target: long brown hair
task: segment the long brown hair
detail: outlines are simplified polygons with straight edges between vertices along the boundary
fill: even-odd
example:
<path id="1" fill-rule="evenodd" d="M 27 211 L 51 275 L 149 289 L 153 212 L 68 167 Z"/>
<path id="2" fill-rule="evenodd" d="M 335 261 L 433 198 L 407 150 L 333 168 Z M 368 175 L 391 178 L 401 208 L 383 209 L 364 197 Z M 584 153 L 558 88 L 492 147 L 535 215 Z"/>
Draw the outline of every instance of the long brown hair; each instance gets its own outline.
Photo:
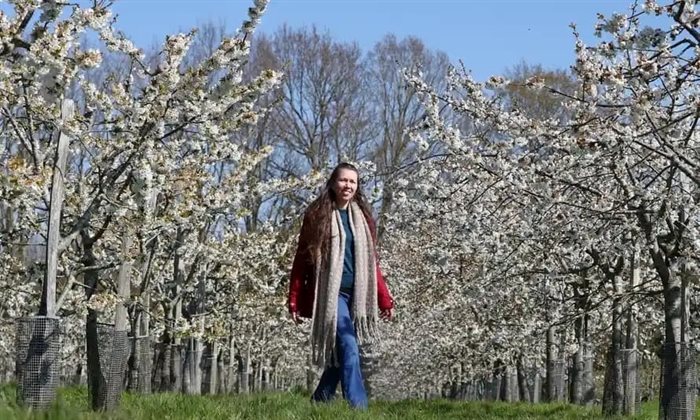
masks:
<path id="1" fill-rule="evenodd" d="M 357 175 L 358 180 L 357 188 L 352 200 L 357 203 L 369 225 L 372 232 L 372 239 L 376 243 L 375 230 L 370 207 L 361 187 L 362 186 L 358 169 L 350 163 L 342 162 L 335 167 L 320 194 L 309 206 L 306 212 L 305 218 L 310 223 L 308 235 L 308 255 L 317 263 L 325 264 L 329 258 L 331 231 L 331 218 L 336 207 L 336 195 L 332 188 L 342 169 L 346 169 L 354 171 Z"/>

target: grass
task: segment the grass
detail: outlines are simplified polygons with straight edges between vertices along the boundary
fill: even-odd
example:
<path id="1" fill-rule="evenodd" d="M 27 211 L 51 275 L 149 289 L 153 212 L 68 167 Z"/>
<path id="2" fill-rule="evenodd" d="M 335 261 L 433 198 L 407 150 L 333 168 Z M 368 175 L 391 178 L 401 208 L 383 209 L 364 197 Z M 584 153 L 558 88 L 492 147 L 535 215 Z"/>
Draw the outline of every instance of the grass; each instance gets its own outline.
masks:
<path id="1" fill-rule="evenodd" d="M 534 404 L 491 402 L 459 402 L 443 400 L 409 400 L 396 402 L 372 401 L 367 412 L 352 411 L 342 400 L 322 405 L 309 403 L 307 395 L 295 393 L 274 393 L 243 396 L 188 396 L 167 393 L 144 396 L 124 393 L 119 410 L 107 413 L 96 413 L 89 410 L 87 402 L 87 390 L 83 388 L 68 388 L 60 390 L 58 399 L 52 408 L 46 411 L 32 411 L 16 406 L 14 386 L 0 387 L 0 419 L 46 419 L 65 420 L 122 419 L 126 420 L 147 419 L 161 420 L 190 419 L 330 419 L 334 420 L 351 419 L 394 419 L 398 420 L 425 419 L 600 419 L 600 407 L 586 408 L 563 404 Z M 656 419 L 658 414 L 657 405 L 649 402 L 643 406 L 643 412 L 633 419 Z"/>

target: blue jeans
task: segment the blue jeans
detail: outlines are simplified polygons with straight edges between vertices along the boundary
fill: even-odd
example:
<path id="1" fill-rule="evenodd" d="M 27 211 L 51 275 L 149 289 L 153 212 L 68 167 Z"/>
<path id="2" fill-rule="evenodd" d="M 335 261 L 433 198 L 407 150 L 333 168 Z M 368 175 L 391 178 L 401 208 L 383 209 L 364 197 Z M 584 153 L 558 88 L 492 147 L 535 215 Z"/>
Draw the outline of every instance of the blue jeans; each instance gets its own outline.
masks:
<path id="1" fill-rule="evenodd" d="M 340 367 L 332 366 L 328 367 L 324 370 L 317 387 L 312 396 L 312 400 L 322 402 L 330 401 L 334 398 L 338 382 L 340 381 L 344 397 L 353 408 L 367 409 L 368 403 L 360 366 L 359 350 L 355 331 L 350 311 L 352 298 L 348 293 L 340 292 L 338 300 L 336 343 Z"/>

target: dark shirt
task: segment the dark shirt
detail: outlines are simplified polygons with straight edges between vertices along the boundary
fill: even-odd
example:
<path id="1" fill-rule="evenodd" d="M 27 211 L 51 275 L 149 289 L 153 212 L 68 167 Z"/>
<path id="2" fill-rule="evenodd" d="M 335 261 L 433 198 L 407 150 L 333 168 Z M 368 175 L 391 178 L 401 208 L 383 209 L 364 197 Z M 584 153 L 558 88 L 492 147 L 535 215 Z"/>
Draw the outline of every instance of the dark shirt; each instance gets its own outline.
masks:
<path id="1" fill-rule="evenodd" d="M 345 250 L 342 279 L 341 280 L 341 290 L 352 293 L 354 282 L 354 236 L 350 226 L 349 217 L 347 209 L 340 209 L 340 214 L 345 233 Z"/>

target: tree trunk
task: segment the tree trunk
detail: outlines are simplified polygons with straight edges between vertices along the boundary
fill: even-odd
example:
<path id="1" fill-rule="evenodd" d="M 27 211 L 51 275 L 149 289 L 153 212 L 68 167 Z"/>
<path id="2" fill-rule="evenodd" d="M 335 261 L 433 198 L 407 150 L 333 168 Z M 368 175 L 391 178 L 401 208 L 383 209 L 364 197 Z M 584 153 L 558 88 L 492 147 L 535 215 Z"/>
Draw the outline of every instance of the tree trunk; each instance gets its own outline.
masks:
<path id="1" fill-rule="evenodd" d="M 182 377 L 182 392 L 188 395 L 200 395 L 199 389 L 195 390 L 194 385 L 194 379 L 195 373 L 193 370 L 194 361 L 193 360 L 196 356 L 194 347 L 195 347 L 193 338 L 185 338 L 184 363 Z"/>
<path id="2" fill-rule="evenodd" d="M 557 392 L 557 396 L 556 400 L 559 402 L 566 402 L 568 391 L 568 368 L 567 370 L 568 360 L 565 350 L 566 346 L 566 332 L 562 331 L 559 336 L 560 340 L 559 349 L 559 353 L 557 361 L 557 367 L 556 371 L 559 379 L 556 382 Z"/>
<path id="3" fill-rule="evenodd" d="M 138 367 L 140 363 L 141 355 L 139 351 L 138 327 L 139 315 L 137 312 L 134 318 L 131 323 L 132 323 L 131 329 L 133 333 L 130 340 L 130 345 L 131 349 L 130 353 L 131 355 L 128 362 L 127 391 L 134 392 L 138 390 L 139 377 L 138 376 Z"/>
<path id="4" fill-rule="evenodd" d="M 172 340 L 168 334 L 165 335 L 165 341 L 161 345 L 161 354 L 159 358 L 160 362 L 160 386 L 158 389 L 162 392 L 166 392 L 173 391 L 172 383 L 173 381 L 171 376 L 172 368 L 171 369 L 172 364 L 173 346 Z"/>
<path id="5" fill-rule="evenodd" d="M 180 323 L 180 319 L 182 319 L 182 289 L 185 278 L 185 265 L 180 255 L 179 249 L 183 246 L 183 242 L 185 238 L 185 232 L 182 228 L 178 228 L 175 241 L 175 249 L 173 263 L 173 275 L 174 287 L 170 297 L 171 299 L 171 306 L 170 321 L 167 327 L 172 328 Z M 179 392 L 183 391 L 183 367 L 182 354 L 183 348 L 181 339 L 173 330 L 168 334 L 172 341 L 170 359 L 170 391 Z"/>
<path id="6" fill-rule="evenodd" d="M 60 320 L 55 317 L 36 316 L 32 317 L 20 318 L 16 320 L 16 338 L 15 379 L 17 383 L 17 401 L 21 406 L 31 409 L 47 409 L 53 404 L 60 381 Z"/>
<path id="7" fill-rule="evenodd" d="M 246 352 L 243 360 L 241 372 L 240 386 L 240 392 L 243 394 L 248 394 L 250 391 L 250 371 L 251 367 L 250 358 L 251 345 L 249 341 L 247 347 Z"/>
<path id="8" fill-rule="evenodd" d="M 664 284 L 665 341 L 663 351 L 662 385 L 659 419 L 689 420 L 694 418 L 696 403 L 696 389 L 697 383 L 693 351 L 685 333 L 687 326 L 687 284 L 671 271 L 667 269 Z"/>
<path id="9" fill-rule="evenodd" d="M 545 389 L 545 394 L 546 401 L 551 402 L 556 401 L 556 376 L 555 372 L 556 368 L 556 352 L 555 343 L 556 331 L 554 326 L 550 326 L 547 330 L 546 343 L 546 366 Z"/>
<path id="10" fill-rule="evenodd" d="M 517 369 L 509 365 L 504 372 L 505 379 L 506 395 L 505 401 L 510 402 L 517 402 L 520 400 L 519 389 L 518 377 L 517 373 Z"/>
<path id="11" fill-rule="evenodd" d="M 524 355 L 520 354 L 517 359 L 517 378 L 519 394 L 519 400 L 525 402 L 532 402 L 532 398 L 528 384 L 527 378 L 527 374 L 524 362 Z"/>
<path id="12" fill-rule="evenodd" d="M 498 359 L 494 362 L 493 373 L 493 399 L 497 401 L 506 401 L 505 384 L 505 377 L 506 367 L 500 359 Z"/>
<path id="13" fill-rule="evenodd" d="M 220 349 L 219 343 L 215 341 L 211 346 L 211 351 L 209 381 L 209 393 L 216 394 L 218 389 L 219 379 L 219 366 L 218 362 Z"/>
<path id="14" fill-rule="evenodd" d="M 272 391 L 277 391 L 278 389 L 278 373 L 277 368 L 273 363 L 270 367 L 270 371 L 269 375 L 270 381 L 269 389 Z"/>
<path id="15" fill-rule="evenodd" d="M 261 363 L 261 374 L 262 372 L 261 388 L 259 388 L 263 391 L 269 391 L 271 387 L 270 378 L 270 366 L 269 359 L 265 358 Z"/>
<path id="16" fill-rule="evenodd" d="M 682 280 L 670 269 L 670 265 L 676 262 L 677 255 L 672 254 L 676 251 L 661 248 L 659 238 L 653 231 L 653 225 L 646 212 L 640 211 L 637 214 L 639 225 L 643 230 L 651 259 L 663 286 L 665 338 L 662 351 L 661 386 L 659 412 L 659 419 L 689 420 L 694 418 L 696 406 L 696 391 L 697 384 L 696 369 L 690 346 L 686 341 L 685 330 L 688 325 L 686 315 L 688 306 L 686 300 L 686 291 Z M 678 241 L 682 238 L 673 238 L 674 241 Z M 672 221 L 665 220 L 670 226 Z M 681 228 L 677 233 L 683 234 Z"/>
<path id="17" fill-rule="evenodd" d="M 171 346 L 169 346 L 170 353 L 169 360 L 170 363 L 169 370 L 170 381 L 168 390 L 174 392 L 181 392 L 183 385 L 183 365 L 182 354 L 183 348 L 180 338 L 175 338 Z"/>
<path id="18" fill-rule="evenodd" d="M 133 335 L 135 340 L 135 349 L 134 366 L 137 378 L 137 391 L 141 394 L 150 394 L 152 390 L 153 376 L 153 364 L 154 354 L 150 332 L 151 288 L 150 284 L 152 263 L 158 247 L 157 239 L 147 240 L 148 233 L 141 231 L 139 235 L 141 242 L 141 248 L 149 251 L 139 256 L 140 262 L 139 306 L 135 311 L 138 315 Z M 143 208 L 144 217 L 148 224 L 152 219 L 157 204 L 158 190 L 149 186 L 149 191 L 146 203 Z"/>
<path id="19" fill-rule="evenodd" d="M 463 397 L 464 388 L 463 387 L 463 367 L 462 363 L 458 363 L 455 376 L 453 379 L 453 390 L 452 394 L 453 394 L 452 398 L 461 400 Z"/>
<path id="20" fill-rule="evenodd" d="M 637 350 L 638 335 L 637 312 L 634 303 L 629 303 L 627 310 L 627 324 L 624 366 L 624 387 L 623 410 L 623 415 L 634 415 L 638 413 L 641 400 L 639 386 L 639 363 Z M 631 271 L 630 276 L 630 290 L 634 291 L 639 283 L 640 279 L 639 253 L 636 244 L 630 262 Z"/>
<path id="21" fill-rule="evenodd" d="M 155 345 L 154 354 L 154 365 L 152 381 L 151 386 L 153 390 L 162 391 L 163 389 L 162 382 L 164 378 L 164 358 L 166 351 L 163 351 L 166 345 L 164 341 Z"/>
<path id="22" fill-rule="evenodd" d="M 263 365 L 262 360 L 258 360 L 257 362 L 256 360 L 255 371 L 255 382 L 254 391 L 259 393 L 262 389 L 263 369 Z"/>
<path id="23" fill-rule="evenodd" d="M 202 393 L 213 395 L 217 393 L 219 384 L 219 371 L 218 358 L 220 347 L 218 342 L 214 341 L 205 345 L 204 350 L 205 351 L 202 364 L 203 368 L 203 378 Z"/>
<path id="24" fill-rule="evenodd" d="M 138 392 L 142 394 L 150 394 L 152 390 L 152 371 L 153 351 L 150 333 L 150 316 L 147 310 L 140 312 L 137 329 L 139 342 L 139 347 L 137 350 L 139 353 L 139 358 L 137 366 L 138 370 Z M 145 308 L 149 308 L 150 304 L 150 292 L 146 292 L 141 297 L 142 304 Z"/>
<path id="25" fill-rule="evenodd" d="M 571 399 L 572 403 L 582 405 L 591 405 L 594 399 L 594 395 L 592 371 L 592 363 L 590 351 L 591 346 L 588 334 L 588 326 L 589 316 L 585 313 L 576 319 L 574 324 L 576 339 L 579 347 L 573 357 L 573 362 L 571 392 Z M 585 311 L 585 304 L 579 308 Z"/>
<path id="26" fill-rule="evenodd" d="M 542 402 L 542 383 L 541 376 L 539 372 L 535 372 L 533 383 L 532 402 L 535 404 Z"/>
<path id="27" fill-rule="evenodd" d="M 580 342 L 577 350 L 572 359 L 571 392 L 570 399 L 573 404 L 581 405 L 583 400 L 583 382 L 584 360 L 584 348 Z"/>
<path id="28" fill-rule="evenodd" d="M 232 393 L 236 392 L 237 381 L 238 375 L 238 362 L 236 358 L 235 343 L 235 339 L 232 332 L 230 339 L 228 348 L 229 352 L 228 369 L 227 393 Z"/>
<path id="29" fill-rule="evenodd" d="M 216 383 L 215 394 L 225 394 L 228 388 L 226 383 L 227 371 L 224 358 L 224 347 L 219 346 L 216 357 L 214 361 L 212 361 L 216 363 Z"/>
<path id="30" fill-rule="evenodd" d="M 128 310 L 125 304 L 131 298 L 131 271 L 132 265 L 129 259 L 129 249 L 132 243 L 131 235 L 127 233 L 122 239 L 122 256 L 124 260 L 118 273 L 117 292 L 119 298 L 119 302 L 116 307 L 115 316 L 115 324 L 114 329 L 115 335 L 112 348 L 113 349 L 112 364 L 119 362 L 117 366 L 111 370 L 114 372 L 115 388 L 120 387 L 124 382 L 124 375 L 129 354 L 128 335 L 129 326 L 128 315 Z"/>
<path id="31" fill-rule="evenodd" d="M 604 416 L 610 416 L 621 415 L 623 411 L 623 389 L 622 348 L 623 343 L 622 338 L 622 317 L 623 315 L 621 302 L 618 296 L 622 293 L 619 276 L 615 275 L 613 279 L 614 289 L 616 296 L 613 300 L 613 316 L 611 342 L 606 359 L 606 370 L 604 384 L 603 404 L 602 409 Z"/>
<path id="32" fill-rule="evenodd" d="M 197 292 L 194 304 L 194 315 L 197 317 L 199 333 L 198 337 L 188 339 L 188 351 L 187 349 L 184 371 L 184 392 L 189 395 L 198 395 L 202 394 L 203 380 L 202 360 L 204 353 L 204 343 L 200 337 L 203 337 L 205 329 L 204 301 L 205 297 L 205 290 L 207 271 L 205 266 L 202 272 L 201 277 L 197 285 Z M 191 266 L 190 271 L 196 268 Z"/>
<path id="33" fill-rule="evenodd" d="M 652 362 L 646 367 L 649 372 L 647 383 L 645 387 L 646 392 L 648 392 L 644 396 L 644 400 L 652 400 L 656 397 L 656 393 L 659 389 L 659 380 L 656 376 L 657 372 L 655 368 L 655 364 L 656 360 L 652 360 Z M 660 359 L 663 354 L 660 353 L 658 355 Z M 662 366 L 662 361 L 658 364 Z"/>
<path id="34" fill-rule="evenodd" d="M 88 364 L 89 390 L 92 410 L 111 410 L 118 406 L 121 393 L 123 389 L 124 380 L 129 354 L 127 310 L 123 303 L 130 298 L 130 275 L 131 265 L 128 259 L 128 252 L 131 245 L 131 237 L 128 233 L 123 236 L 121 253 L 123 260 L 119 270 L 117 281 L 117 291 L 120 300 L 116 307 L 114 326 L 104 325 L 98 325 L 96 311 L 89 310 L 86 325 Z M 93 293 L 97 284 L 97 273 L 93 270 L 85 274 L 91 276 L 87 284 L 91 286 L 88 292 L 88 297 Z M 91 253 L 85 260 L 94 259 Z"/>
<path id="35" fill-rule="evenodd" d="M 100 362 L 100 352 L 98 340 L 97 321 L 97 314 L 93 309 L 88 309 L 86 321 L 86 337 L 87 355 L 88 381 L 88 389 L 90 397 L 90 402 L 92 410 L 98 410 L 103 403 L 99 397 L 101 391 L 105 389 L 106 385 L 101 371 Z"/>
<path id="36" fill-rule="evenodd" d="M 593 369 L 594 360 L 593 349 L 592 345 L 588 341 L 584 355 L 584 364 L 583 381 L 584 385 L 583 402 L 584 406 L 592 406 L 595 401 L 595 385 Z"/>
<path id="37" fill-rule="evenodd" d="M 255 393 L 257 389 L 257 362 L 251 359 L 250 363 L 249 380 L 249 392 L 251 393 Z"/>
<path id="38" fill-rule="evenodd" d="M 200 395 L 202 392 L 202 367 L 201 367 L 203 352 L 203 344 L 201 339 L 191 337 L 187 339 L 184 367 L 183 372 L 183 392 L 188 395 Z"/>

